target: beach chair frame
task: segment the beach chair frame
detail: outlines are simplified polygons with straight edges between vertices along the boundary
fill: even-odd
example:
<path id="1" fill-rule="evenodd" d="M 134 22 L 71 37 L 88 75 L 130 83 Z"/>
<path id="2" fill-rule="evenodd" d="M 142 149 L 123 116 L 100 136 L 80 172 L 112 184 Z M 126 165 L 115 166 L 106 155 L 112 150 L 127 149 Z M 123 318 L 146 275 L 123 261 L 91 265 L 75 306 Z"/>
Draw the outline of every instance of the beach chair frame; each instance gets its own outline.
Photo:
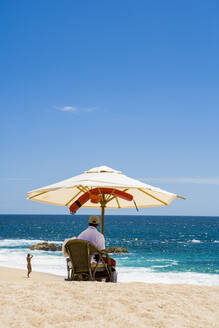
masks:
<path id="1" fill-rule="evenodd" d="M 110 261 L 110 257 L 106 251 L 100 251 L 96 246 L 89 242 L 84 240 L 74 239 L 75 240 L 70 240 L 66 243 L 65 247 L 70 259 L 72 267 L 70 275 L 70 280 L 77 280 L 102 281 L 104 278 L 106 282 L 112 282 L 112 270 Z M 92 257 L 94 254 L 98 255 L 98 262 L 91 262 Z M 103 256 L 105 256 L 107 260 L 105 263 Z"/>

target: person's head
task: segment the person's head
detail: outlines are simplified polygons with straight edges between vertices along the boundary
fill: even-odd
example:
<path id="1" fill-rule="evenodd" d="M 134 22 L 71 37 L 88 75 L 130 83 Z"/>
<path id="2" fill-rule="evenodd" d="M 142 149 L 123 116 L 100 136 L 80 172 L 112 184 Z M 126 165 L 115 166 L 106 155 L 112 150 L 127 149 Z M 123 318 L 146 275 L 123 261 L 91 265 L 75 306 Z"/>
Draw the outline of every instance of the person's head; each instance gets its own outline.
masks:
<path id="1" fill-rule="evenodd" d="M 92 226 L 96 228 L 99 226 L 99 217 L 94 215 L 90 216 L 88 223 L 90 227 L 91 226 Z"/>

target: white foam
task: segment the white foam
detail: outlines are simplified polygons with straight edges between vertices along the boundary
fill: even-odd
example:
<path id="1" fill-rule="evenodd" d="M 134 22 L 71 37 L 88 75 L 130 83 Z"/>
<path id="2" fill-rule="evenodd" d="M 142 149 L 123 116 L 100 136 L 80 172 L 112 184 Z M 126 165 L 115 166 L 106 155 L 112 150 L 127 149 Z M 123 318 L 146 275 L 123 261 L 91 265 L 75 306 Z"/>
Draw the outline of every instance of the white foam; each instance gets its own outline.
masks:
<path id="1" fill-rule="evenodd" d="M 62 244 L 64 242 L 62 241 L 57 241 L 39 240 L 33 240 L 27 239 L 29 240 L 23 239 L 2 239 L 4 240 L 0 240 L 0 247 L 20 247 L 24 246 L 25 247 L 39 243 L 45 242 L 58 244 Z"/>
<path id="2" fill-rule="evenodd" d="M 32 266 L 34 271 L 49 273 L 60 275 L 66 275 L 66 259 L 62 256 L 58 256 L 52 252 L 46 252 L 34 251 L 33 253 L 34 257 L 32 259 Z M 13 268 L 26 269 L 26 256 L 29 250 L 18 249 L 14 250 L 9 250 L 5 249 L 0 251 L 0 266 L 3 266 Z M 61 252 L 58 253 L 61 255 Z"/>
<path id="3" fill-rule="evenodd" d="M 157 259 L 153 258 L 155 259 L 147 259 L 147 262 L 167 262 L 171 264 L 178 264 L 178 262 L 176 260 L 163 258 L 155 258 Z"/>
<path id="4" fill-rule="evenodd" d="M 153 270 L 144 268 L 133 268 L 127 267 L 128 268 L 121 267 L 117 269 L 119 273 L 118 276 L 120 282 L 137 282 L 154 283 L 177 284 L 190 284 L 194 285 L 219 286 L 219 275 L 215 274 L 206 274 L 190 272 L 153 272 Z"/>
<path id="5" fill-rule="evenodd" d="M 117 266 L 118 274 L 118 282 L 136 282 L 155 283 L 178 284 L 190 284 L 194 285 L 219 286 L 219 274 L 209 274 L 189 272 L 155 272 L 153 268 L 135 267 L 125 267 Z M 34 251 L 32 262 L 33 271 L 49 273 L 62 276 L 66 276 L 66 259 L 61 254 L 61 252 L 54 254 L 54 252 L 48 252 Z M 15 268 L 26 269 L 26 256 L 28 252 L 28 249 L 16 249 L 12 250 L 6 249 L 0 249 L 0 266 Z"/>
<path id="6" fill-rule="evenodd" d="M 159 268 L 170 267 L 171 265 L 172 264 L 169 264 L 165 265 L 155 265 L 151 267 L 153 268 Z"/>
<path id="7" fill-rule="evenodd" d="M 173 283 L 201 285 L 219 285 L 219 274 L 210 274 L 190 272 L 155 272 L 156 268 L 177 265 L 177 261 L 170 259 L 156 258 L 154 259 L 148 259 L 147 262 L 151 262 L 152 266 L 151 268 L 137 267 L 130 267 L 118 266 L 117 270 L 119 271 L 118 280 L 120 282 L 131 282 L 162 283 L 175 284 Z M 24 269 L 26 270 L 26 256 L 29 251 L 30 253 L 29 246 L 43 241 L 44 240 L 8 239 L 0 240 L 0 264 L 1 266 Z M 61 252 L 57 252 L 33 251 L 32 267 L 34 271 L 49 273 L 64 276 L 66 276 L 66 261 Z M 47 241 L 49 242 L 53 242 L 60 245 L 63 241 Z M 127 254 L 122 258 L 119 259 L 123 260 L 128 259 Z M 120 261 L 125 264 L 126 262 Z M 197 242 L 195 239 L 193 242 Z"/>

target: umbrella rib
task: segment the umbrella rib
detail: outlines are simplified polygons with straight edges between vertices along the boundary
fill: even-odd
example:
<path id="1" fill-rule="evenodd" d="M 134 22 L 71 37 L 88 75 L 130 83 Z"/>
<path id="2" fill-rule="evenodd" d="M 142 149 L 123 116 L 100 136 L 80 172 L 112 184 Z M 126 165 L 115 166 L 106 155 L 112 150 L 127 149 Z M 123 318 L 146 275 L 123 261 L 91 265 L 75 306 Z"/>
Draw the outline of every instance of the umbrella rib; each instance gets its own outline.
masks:
<path id="1" fill-rule="evenodd" d="M 138 190 L 144 193 L 154 199 L 158 201 L 167 206 L 168 204 L 165 202 L 152 195 L 149 193 L 148 193 L 140 188 L 138 188 Z"/>
<path id="2" fill-rule="evenodd" d="M 82 192 L 87 192 L 88 191 L 89 193 L 89 188 L 88 187 L 78 186 L 75 188 L 79 189 L 79 192 L 64 205 L 67 206 Z"/>
<path id="3" fill-rule="evenodd" d="M 77 186 L 77 188 L 81 191 L 85 192 L 89 192 L 89 187 L 83 186 L 79 185 L 81 186 Z"/>
<path id="4" fill-rule="evenodd" d="M 116 196 L 113 196 L 113 194 L 115 190 L 114 188 L 111 193 L 110 193 L 106 199 L 107 202 L 111 201 L 111 199 L 112 199 Z M 110 199 L 110 198 L 112 195 L 113 197 Z"/>
<path id="5" fill-rule="evenodd" d="M 97 188 L 99 192 L 100 195 L 101 193 L 102 201 L 104 201 L 104 198 L 103 193 L 102 195 L 99 187 Z"/>
<path id="6" fill-rule="evenodd" d="M 186 198 L 181 196 L 177 195 L 177 199 L 178 198 L 185 200 L 186 200 Z"/>
<path id="7" fill-rule="evenodd" d="M 116 189 L 113 189 L 113 190 L 108 196 L 106 199 L 106 203 L 107 203 L 114 199 L 116 200 L 118 207 L 119 208 L 121 208 L 117 197 L 113 195 L 113 194 Z"/>
<path id="8" fill-rule="evenodd" d="M 44 191 L 42 192 L 37 194 L 33 196 L 30 196 L 28 199 L 30 200 L 43 194 L 47 193 L 49 191 Z"/>
<path id="9" fill-rule="evenodd" d="M 65 206 L 68 206 L 79 194 L 83 191 L 80 190 L 77 194 L 66 203 Z"/>
<path id="10" fill-rule="evenodd" d="M 115 198 L 117 197 L 113 195 L 112 194 L 112 192 L 109 196 L 108 200 L 107 198 L 107 202 L 108 202 L 114 199 Z M 125 192 L 130 188 L 124 188 L 126 189 L 122 190 L 124 192 Z M 111 194 L 113 196 L 110 198 Z M 114 188 L 114 190 L 115 190 L 115 189 Z"/>
<path id="11" fill-rule="evenodd" d="M 118 198 L 116 197 L 115 199 L 117 203 L 119 209 L 120 208 L 122 207 L 120 206 Z"/>

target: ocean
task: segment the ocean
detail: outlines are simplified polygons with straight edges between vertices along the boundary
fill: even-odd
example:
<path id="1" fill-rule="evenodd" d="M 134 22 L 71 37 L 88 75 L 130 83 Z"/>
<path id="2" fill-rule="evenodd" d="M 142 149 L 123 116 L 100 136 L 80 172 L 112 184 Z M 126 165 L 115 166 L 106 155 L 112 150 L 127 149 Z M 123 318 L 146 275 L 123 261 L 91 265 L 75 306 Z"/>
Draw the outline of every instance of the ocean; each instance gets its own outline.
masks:
<path id="1" fill-rule="evenodd" d="M 105 232 L 106 246 L 124 246 L 130 253 L 113 255 L 117 262 L 118 282 L 130 282 L 134 281 L 152 283 L 182 283 L 198 285 L 219 285 L 219 217 L 169 216 L 105 215 Z M 87 227 L 89 215 L 0 215 L 0 266 L 26 269 L 26 256 L 31 245 L 44 241 L 53 242 L 59 245 L 66 239 L 77 235 Z M 34 256 L 32 260 L 33 271 L 45 272 L 59 275 L 66 276 L 66 261 L 61 252 L 30 251 Z"/>

